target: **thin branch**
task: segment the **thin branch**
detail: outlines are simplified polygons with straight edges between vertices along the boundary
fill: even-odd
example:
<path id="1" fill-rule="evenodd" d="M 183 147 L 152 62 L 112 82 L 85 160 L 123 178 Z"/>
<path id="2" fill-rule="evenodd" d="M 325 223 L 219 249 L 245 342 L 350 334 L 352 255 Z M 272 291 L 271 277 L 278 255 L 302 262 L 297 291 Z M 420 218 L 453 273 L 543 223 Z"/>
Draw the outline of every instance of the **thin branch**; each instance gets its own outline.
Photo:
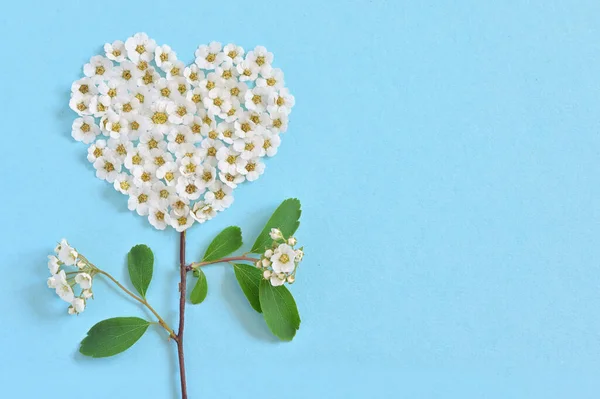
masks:
<path id="1" fill-rule="evenodd" d="M 216 260 L 212 261 L 200 262 L 195 262 L 187 266 L 186 269 L 188 271 L 204 266 L 212 264 L 220 263 L 224 263 L 236 261 L 246 261 L 254 263 L 260 259 L 246 256 L 237 256 L 235 257 L 223 258 Z"/>
<path id="2" fill-rule="evenodd" d="M 107 277 L 119 287 L 123 291 L 134 299 L 139 302 L 150 310 L 158 320 L 158 324 L 162 326 L 169 334 L 170 338 L 177 340 L 177 336 L 164 320 L 148 302 L 144 299 L 136 295 L 129 290 L 125 287 L 117 280 L 111 275 L 103 270 L 97 269 L 97 273 L 103 275 Z"/>
<path id="3" fill-rule="evenodd" d="M 187 399 L 187 393 L 186 378 L 184 356 L 184 339 L 185 311 L 186 281 L 187 271 L 188 271 L 185 263 L 186 239 L 185 231 L 180 233 L 180 278 L 179 289 L 180 293 L 179 312 L 180 314 L 178 331 L 176 343 L 177 343 L 181 383 L 182 399 Z"/>

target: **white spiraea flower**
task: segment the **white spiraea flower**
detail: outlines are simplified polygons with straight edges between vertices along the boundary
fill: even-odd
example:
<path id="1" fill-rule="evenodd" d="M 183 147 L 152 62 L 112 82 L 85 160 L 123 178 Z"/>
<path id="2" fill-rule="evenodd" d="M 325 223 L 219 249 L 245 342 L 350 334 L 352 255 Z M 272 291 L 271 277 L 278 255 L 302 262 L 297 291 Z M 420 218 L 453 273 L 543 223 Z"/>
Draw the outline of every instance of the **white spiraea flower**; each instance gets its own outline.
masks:
<path id="1" fill-rule="evenodd" d="M 235 188 L 244 181 L 255 181 L 264 171 L 265 165 L 261 158 L 275 155 L 281 142 L 280 133 L 287 131 L 289 114 L 296 101 L 285 86 L 283 71 L 273 66 L 273 55 L 260 45 L 248 52 L 238 45 L 213 42 L 197 48 L 194 62 L 186 66 L 168 45 L 157 46 L 155 41 L 142 32 L 125 40 L 106 43 L 102 54 L 93 57 L 84 66 L 84 77 L 72 83 L 69 105 L 79 116 L 73 121 L 71 133 L 74 139 L 88 145 L 88 160 L 94 166 L 98 178 L 111 182 L 116 190 L 128 196 L 128 208 L 148 217 L 149 223 L 159 230 L 170 226 L 181 232 L 196 222 L 203 223 L 231 205 Z M 60 271 L 61 265 L 49 262 L 49 268 Z M 82 306 L 72 306 L 74 314 Z"/>

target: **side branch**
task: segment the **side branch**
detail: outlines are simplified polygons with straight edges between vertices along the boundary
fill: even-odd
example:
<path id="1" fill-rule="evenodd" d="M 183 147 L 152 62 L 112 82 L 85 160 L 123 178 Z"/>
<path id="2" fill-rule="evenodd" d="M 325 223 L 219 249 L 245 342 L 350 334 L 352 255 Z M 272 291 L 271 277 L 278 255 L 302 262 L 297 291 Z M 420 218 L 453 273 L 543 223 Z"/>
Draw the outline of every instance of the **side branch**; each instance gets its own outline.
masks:
<path id="1" fill-rule="evenodd" d="M 238 256 L 236 257 L 232 257 L 224 258 L 212 261 L 200 262 L 196 262 L 192 263 L 186 267 L 186 271 L 190 271 L 199 267 L 200 267 L 212 264 L 220 263 L 224 263 L 238 261 L 245 261 L 255 263 L 260 259 L 246 256 Z"/>

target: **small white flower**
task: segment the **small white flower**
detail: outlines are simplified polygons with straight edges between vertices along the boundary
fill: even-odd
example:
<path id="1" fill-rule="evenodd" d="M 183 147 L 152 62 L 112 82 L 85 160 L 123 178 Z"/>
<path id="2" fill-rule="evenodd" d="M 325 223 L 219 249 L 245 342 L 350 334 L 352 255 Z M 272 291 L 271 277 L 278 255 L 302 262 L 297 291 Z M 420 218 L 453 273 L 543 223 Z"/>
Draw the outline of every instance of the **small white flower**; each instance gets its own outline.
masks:
<path id="1" fill-rule="evenodd" d="M 288 127 L 288 114 L 284 112 L 274 111 L 270 113 L 271 121 L 271 127 L 270 125 L 271 130 L 278 132 L 286 132 Z"/>
<path id="2" fill-rule="evenodd" d="M 243 138 L 250 137 L 261 132 L 261 131 L 253 121 L 250 112 L 244 112 L 238 119 L 234 124 L 235 129 L 235 133 L 238 137 Z"/>
<path id="3" fill-rule="evenodd" d="M 186 177 L 193 177 L 197 175 L 197 172 L 200 167 L 201 161 L 200 157 L 194 156 L 188 157 L 190 156 L 186 156 L 179 159 L 179 170 L 181 174 Z"/>
<path id="4" fill-rule="evenodd" d="M 58 273 L 60 266 L 59 260 L 56 256 L 52 255 L 48 255 L 48 267 L 51 274 L 54 275 Z"/>
<path id="5" fill-rule="evenodd" d="M 264 173 L 265 165 L 264 163 L 260 161 L 258 157 L 253 158 L 249 159 L 244 159 L 240 157 L 236 162 L 237 171 L 249 181 L 255 181 Z"/>
<path id="6" fill-rule="evenodd" d="M 163 181 L 157 181 L 153 184 L 152 189 L 156 194 L 156 207 L 161 208 L 165 208 L 177 197 L 176 190 L 175 186 L 167 186 Z"/>
<path id="7" fill-rule="evenodd" d="M 173 101 L 178 101 L 181 96 L 177 89 L 177 82 L 172 80 L 168 80 L 164 78 L 160 78 L 156 83 L 154 87 L 156 91 L 159 95 L 162 100 Z"/>
<path id="8" fill-rule="evenodd" d="M 189 200 L 185 198 L 180 198 L 179 196 L 175 196 L 169 205 L 171 208 L 173 213 L 177 216 L 184 216 L 189 214 L 190 212 L 189 204 Z"/>
<path id="9" fill-rule="evenodd" d="M 219 172 L 219 179 L 228 186 L 233 189 L 234 189 L 245 180 L 245 176 L 241 174 L 239 174 L 236 169 L 236 171 L 232 173 L 230 172 Z"/>
<path id="10" fill-rule="evenodd" d="M 121 83 L 129 88 L 133 88 L 140 77 L 143 73 L 138 69 L 136 65 L 130 61 L 124 61 L 119 64 L 113 68 L 112 78 L 120 81 Z"/>
<path id="11" fill-rule="evenodd" d="M 149 210 L 148 220 L 152 226 L 159 230 L 164 230 L 167 226 L 171 224 L 171 220 L 166 207 L 151 207 Z"/>
<path id="12" fill-rule="evenodd" d="M 95 118 L 102 117 L 110 110 L 111 102 L 111 98 L 105 95 L 98 95 L 91 98 L 89 105 L 89 111 Z"/>
<path id="13" fill-rule="evenodd" d="M 78 80 L 73 83 L 71 87 L 72 95 L 76 94 L 90 96 L 96 95 L 98 91 L 94 80 L 86 77 Z"/>
<path id="14" fill-rule="evenodd" d="M 272 266 L 273 270 L 277 273 L 292 273 L 296 266 L 295 267 L 296 252 L 292 247 L 287 244 L 280 244 L 275 250 L 271 258 Z"/>
<path id="15" fill-rule="evenodd" d="M 127 52 L 127 56 L 134 62 L 136 63 L 142 60 L 148 62 L 152 60 L 156 46 L 156 42 L 148 37 L 146 33 L 137 33 L 132 37 L 128 38 L 125 43 L 125 47 Z"/>
<path id="16" fill-rule="evenodd" d="M 48 278 L 47 283 L 48 287 L 52 289 L 56 289 L 59 285 L 64 284 L 62 283 L 66 284 L 66 274 L 64 270 L 60 270 L 58 273 L 54 274 L 50 277 Z"/>
<path id="17" fill-rule="evenodd" d="M 108 141 L 107 146 L 111 151 L 112 154 L 122 162 L 126 159 L 128 154 L 134 151 L 133 143 L 124 136 L 120 136 L 120 137 L 116 139 L 111 137 Z"/>
<path id="18" fill-rule="evenodd" d="M 167 144 L 164 140 L 164 135 L 160 132 L 155 130 L 151 130 L 151 131 L 141 134 L 139 140 L 140 142 L 138 146 L 139 149 L 148 152 L 154 149 L 158 149 L 165 152 L 167 148 Z"/>
<path id="19" fill-rule="evenodd" d="M 270 130 L 265 130 L 263 133 L 264 142 L 263 140 L 263 147 L 260 154 L 261 157 L 266 156 L 272 157 L 272 156 L 276 155 L 279 146 L 281 142 L 281 140 L 278 134 Z"/>
<path id="20" fill-rule="evenodd" d="M 150 89 L 154 83 L 155 84 L 161 77 L 159 73 L 152 67 L 148 67 L 143 73 L 143 74 L 138 77 L 137 81 L 137 85 L 140 86 L 146 86 Z"/>
<path id="21" fill-rule="evenodd" d="M 127 173 L 119 173 L 115 178 L 114 182 L 113 184 L 115 189 L 123 194 L 127 194 L 128 195 L 133 186 L 133 180 L 132 176 Z"/>
<path id="22" fill-rule="evenodd" d="M 108 143 L 104 140 L 98 140 L 88 148 L 88 154 L 87 158 L 90 163 L 94 163 L 99 157 L 103 156 L 105 150 Z"/>
<path id="23" fill-rule="evenodd" d="M 220 65 L 215 68 L 215 73 L 225 81 L 233 81 L 237 80 L 236 78 L 239 74 L 236 67 L 231 60 L 225 59 Z"/>
<path id="24" fill-rule="evenodd" d="M 128 133 L 127 137 L 131 140 L 137 140 L 141 134 L 148 132 L 150 129 L 151 123 L 148 117 L 144 115 L 133 113 L 128 113 L 123 116 L 127 122 Z"/>
<path id="25" fill-rule="evenodd" d="M 159 97 L 155 90 L 151 90 L 145 86 L 140 86 L 138 87 L 130 87 L 129 90 L 130 96 L 138 99 L 145 110 L 151 108 L 151 105 L 157 101 Z"/>
<path id="26" fill-rule="evenodd" d="M 78 254 L 73 247 L 70 246 L 66 240 L 67 239 L 62 239 L 58 247 L 57 255 L 59 260 L 67 266 L 74 266 L 79 255 Z"/>
<path id="27" fill-rule="evenodd" d="M 228 144 L 233 144 L 234 140 L 234 127 L 232 123 L 222 122 L 218 124 L 217 128 L 218 138 L 224 142 Z"/>
<path id="28" fill-rule="evenodd" d="M 303 250 L 299 249 L 300 250 L 296 250 L 296 262 L 301 262 L 303 258 L 304 254 Z"/>
<path id="29" fill-rule="evenodd" d="M 97 98 L 90 95 L 84 94 L 77 92 L 72 95 L 69 104 L 70 108 L 74 111 L 80 116 L 85 115 L 89 115 L 93 113 L 90 107 L 92 98 Z"/>
<path id="30" fill-rule="evenodd" d="M 176 153 L 179 148 L 183 145 L 190 144 L 194 142 L 194 136 L 191 131 L 190 127 L 185 125 L 181 125 L 174 128 L 170 131 L 167 137 L 168 144 L 167 147 L 170 152 Z"/>
<path id="31" fill-rule="evenodd" d="M 200 68 L 205 69 L 213 69 L 222 62 L 225 56 L 222 52 L 222 47 L 221 43 L 217 42 L 212 42 L 208 45 L 203 45 L 199 46 L 195 53 L 196 58 L 195 62 Z"/>
<path id="32" fill-rule="evenodd" d="M 235 151 L 239 152 L 241 158 L 247 160 L 260 156 L 260 154 L 264 144 L 264 140 L 262 136 L 256 135 L 257 136 L 242 138 L 244 139 L 236 139 L 233 144 L 233 147 Z"/>
<path id="33" fill-rule="evenodd" d="M 203 98 L 203 103 L 208 112 L 223 118 L 227 117 L 227 111 L 231 108 L 231 104 L 229 91 L 225 88 L 221 87 L 217 87 L 209 91 L 208 96 Z"/>
<path id="34" fill-rule="evenodd" d="M 105 154 L 95 160 L 93 165 L 96 170 L 96 177 L 100 179 L 105 180 L 110 183 L 114 182 L 118 174 L 121 172 L 122 164 L 119 159 L 105 150 Z"/>
<path id="35" fill-rule="evenodd" d="M 93 295 L 93 294 L 92 290 L 88 289 L 83 289 L 81 293 L 81 297 L 84 299 L 88 299 L 92 297 Z"/>
<path id="36" fill-rule="evenodd" d="M 132 211 L 135 210 L 140 216 L 144 216 L 148 215 L 149 211 L 149 207 L 151 203 L 155 201 L 156 195 L 151 189 L 150 187 L 135 187 L 130 190 L 130 194 L 128 202 L 128 209 Z"/>
<path id="37" fill-rule="evenodd" d="M 97 126 L 93 117 L 89 116 L 84 116 L 84 117 L 75 119 L 72 126 L 72 136 L 75 140 L 80 141 L 86 144 L 92 143 L 100 133 L 100 129 L 98 125 Z"/>
<path id="38" fill-rule="evenodd" d="M 223 79 L 214 72 L 210 72 L 212 73 L 208 73 L 205 79 L 201 80 L 198 86 L 202 94 L 202 97 L 206 97 L 208 95 L 209 91 L 215 88 L 220 88 L 225 87 L 225 83 Z"/>
<path id="39" fill-rule="evenodd" d="M 166 109 L 168 116 L 168 121 L 174 124 L 189 124 L 193 120 L 194 114 L 196 111 L 196 105 L 191 101 L 182 99 L 176 103 L 175 102 L 171 102 L 167 105 Z"/>
<path id="40" fill-rule="evenodd" d="M 86 76 L 99 83 L 101 80 L 110 78 L 112 70 L 113 64 L 110 60 L 102 56 L 97 55 L 90 58 L 90 62 L 84 65 L 83 71 Z"/>
<path id="41" fill-rule="evenodd" d="M 74 293 L 72 287 L 68 284 L 66 280 L 64 280 L 59 282 L 55 289 L 56 290 L 56 294 L 64 301 L 70 303 L 74 298 Z M 60 271 L 63 272 L 64 274 L 64 271 Z"/>
<path id="42" fill-rule="evenodd" d="M 194 219 L 189 213 L 184 215 L 177 215 L 173 210 L 170 215 L 171 222 L 171 226 L 178 232 L 182 232 L 188 228 L 194 223 Z"/>
<path id="43" fill-rule="evenodd" d="M 142 166 L 135 166 L 131 171 L 133 178 L 133 182 L 136 187 L 146 187 L 150 188 L 158 181 L 154 174 L 146 169 Z"/>
<path id="44" fill-rule="evenodd" d="M 239 75 L 239 80 L 243 82 L 248 81 L 252 82 L 256 80 L 258 76 L 260 69 L 255 63 L 247 59 L 239 63 L 236 67 L 238 71 Z"/>
<path id="45" fill-rule="evenodd" d="M 118 138 L 122 135 L 127 135 L 128 131 L 128 122 L 122 115 L 118 114 L 111 110 L 109 110 L 106 115 L 107 122 L 105 126 L 105 131 L 109 133 L 110 137 Z"/>
<path id="46" fill-rule="evenodd" d="M 166 69 L 166 77 L 168 80 L 172 80 L 180 78 L 184 78 L 183 74 L 185 69 L 185 65 L 183 62 L 179 61 L 173 61 L 170 66 Z"/>
<path id="47" fill-rule="evenodd" d="M 271 94 L 272 90 L 267 87 L 258 87 L 258 86 L 250 90 L 245 93 L 245 104 L 246 108 L 250 111 L 255 111 L 259 113 L 265 112 L 268 104 L 269 95 Z"/>
<path id="48" fill-rule="evenodd" d="M 232 189 L 230 187 L 219 181 L 215 181 L 208 189 L 209 191 L 205 193 L 204 199 L 206 203 L 212 205 L 215 210 L 220 211 L 226 209 L 231 206 L 234 200 L 232 193 Z"/>
<path id="49" fill-rule="evenodd" d="M 86 273 L 78 273 L 75 277 L 75 282 L 80 285 L 81 289 L 90 289 L 92 286 L 92 277 L 90 274 Z"/>
<path id="50" fill-rule="evenodd" d="M 229 91 L 230 98 L 235 98 L 239 101 L 245 101 L 245 94 L 248 90 L 248 86 L 246 84 L 235 79 L 232 79 L 225 82 L 224 88 Z"/>
<path id="51" fill-rule="evenodd" d="M 241 154 L 234 149 L 230 147 L 222 147 L 217 151 L 216 158 L 218 162 L 218 167 L 222 172 L 227 173 L 237 173 L 237 167 L 236 163 L 237 159 Z"/>
<path id="52" fill-rule="evenodd" d="M 256 66 L 261 74 L 265 74 L 271 69 L 271 65 L 273 61 L 274 57 L 272 53 L 268 52 L 266 48 L 262 46 L 257 46 L 253 50 L 248 52 L 246 58 L 247 61 Z"/>
<path id="53" fill-rule="evenodd" d="M 192 64 L 184 69 L 184 76 L 187 80 L 193 87 L 197 87 L 200 83 L 205 77 L 204 73 L 196 64 Z"/>
<path id="54" fill-rule="evenodd" d="M 178 177 L 181 175 L 179 171 L 178 165 L 174 162 L 168 162 L 158 168 L 156 172 L 156 176 L 160 179 L 164 180 L 168 186 L 175 186 L 177 182 Z"/>
<path id="55" fill-rule="evenodd" d="M 287 88 L 283 88 L 278 91 L 271 92 L 269 96 L 267 109 L 270 114 L 276 111 L 283 113 L 290 114 L 291 110 L 295 104 L 295 100 L 294 96 L 290 94 L 289 90 Z"/>
<path id="56" fill-rule="evenodd" d="M 147 159 L 146 155 L 148 152 L 144 153 L 143 149 L 139 148 L 135 148 L 131 151 L 129 151 L 125 159 L 124 164 L 127 169 L 132 170 L 136 166 L 143 166 Z M 101 140 L 99 140 L 95 143 L 97 143 Z"/>
<path id="57" fill-rule="evenodd" d="M 202 201 L 197 201 L 194 205 L 191 215 L 198 223 L 203 223 L 215 217 L 217 213 L 213 206 Z"/>
<path id="58" fill-rule="evenodd" d="M 141 111 L 142 106 L 138 99 L 134 97 L 127 96 L 117 100 L 113 104 L 113 108 L 116 112 L 121 113 L 123 117 L 128 114 L 137 114 Z"/>
<path id="59" fill-rule="evenodd" d="M 125 61 L 126 57 L 126 52 L 124 42 L 117 40 L 112 43 L 107 43 L 104 45 L 104 49 L 107 58 L 113 61 L 120 62 Z"/>
<path id="60" fill-rule="evenodd" d="M 164 70 L 167 70 L 177 58 L 176 52 L 172 50 L 172 48 L 168 45 L 164 45 L 155 47 L 155 62 L 157 66 Z"/>
<path id="61" fill-rule="evenodd" d="M 78 314 L 83 312 L 85 308 L 85 300 L 81 298 L 74 298 L 71 302 L 71 306 L 68 310 L 69 314 Z"/>
<path id="62" fill-rule="evenodd" d="M 235 45 L 230 43 L 224 46 L 223 51 L 225 56 L 225 60 L 231 61 L 235 65 L 239 64 L 243 60 L 244 54 L 244 49 L 240 46 Z"/>
<path id="63" fill-rule="evenodd" d="M 271 68 L 262 73 L 260 77 L 256 80 L 256 85 L 259 87 L 267 87 L 273 89 L 279 89 L 283 88 L 284 82 L 284 76 L 282 70 L 277 68 Z"/>
<path id="64" fill-rule="evenodd" d="M 150 150 L 145 161 L 144 166 L 145 169 L 155 174 L 157 170 L 168 162 L 172 162 L 173 158 L 172 154 L 163 150 L 159 148 L 155 148 Z"/>
<path id="65" fill-rule="evenodd" d="M 177 193 L 181 197 L 190 200 L 195 200 L 199 198 L 205 190 L 202 183 L 200 179 L 194 176 L 182 176 L 178 178 L 176 187 Z"/>
<path id="66" fill-rule="evenodd" d="M 216 166 L 218 162 L 216 156 L 219 150 L 225 146 L 222 141 L 207 138 L 201 142 L 200 146 L 202 153 L 205 158 L 205 162 L 213 166 Z"/>

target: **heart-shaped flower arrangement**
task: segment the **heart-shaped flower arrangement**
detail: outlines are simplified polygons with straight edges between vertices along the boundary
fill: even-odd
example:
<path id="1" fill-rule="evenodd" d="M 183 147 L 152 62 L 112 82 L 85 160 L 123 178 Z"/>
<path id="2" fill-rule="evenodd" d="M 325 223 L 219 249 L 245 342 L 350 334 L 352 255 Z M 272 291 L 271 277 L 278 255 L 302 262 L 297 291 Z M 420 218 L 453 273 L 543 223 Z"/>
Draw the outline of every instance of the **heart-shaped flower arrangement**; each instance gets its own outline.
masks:
<path id="1" fill-rule="evenodd" d="M 273 55 L 260 45 L 246 54 L 242 47 L 232 44 L 222 45 L 217 42 L 199 46 L 195 53 L 196 61 L 187 67 L 177 59 L 176 54 L 168 45 L 159 46 L 144 33 L 138 33 L 124 41 L 104 45 L 105 56 L 94 56 L 83 68 L 85 78 L 73 82 L 70 107 L 80 115 L 72 124 L 72 136 L 77 140 L 89 145 L 88 158 L 96 170 L 96 176 L 113 184 L 115 189 L 129 197 L 128 208 L 149 219 L 154 227 L 161 230 L 171 226 L 181 233 L 195 222 L 203 223 L 230 206 L 233 201 L 232 191 L 242 182 L 256 180 L 264 171 L 263 157 L 275 155 L 280 142 L 280 133 L 287 131 L 288 117 L 295 100 L 285 87 L 282 70 L 272 67 Z"/>

